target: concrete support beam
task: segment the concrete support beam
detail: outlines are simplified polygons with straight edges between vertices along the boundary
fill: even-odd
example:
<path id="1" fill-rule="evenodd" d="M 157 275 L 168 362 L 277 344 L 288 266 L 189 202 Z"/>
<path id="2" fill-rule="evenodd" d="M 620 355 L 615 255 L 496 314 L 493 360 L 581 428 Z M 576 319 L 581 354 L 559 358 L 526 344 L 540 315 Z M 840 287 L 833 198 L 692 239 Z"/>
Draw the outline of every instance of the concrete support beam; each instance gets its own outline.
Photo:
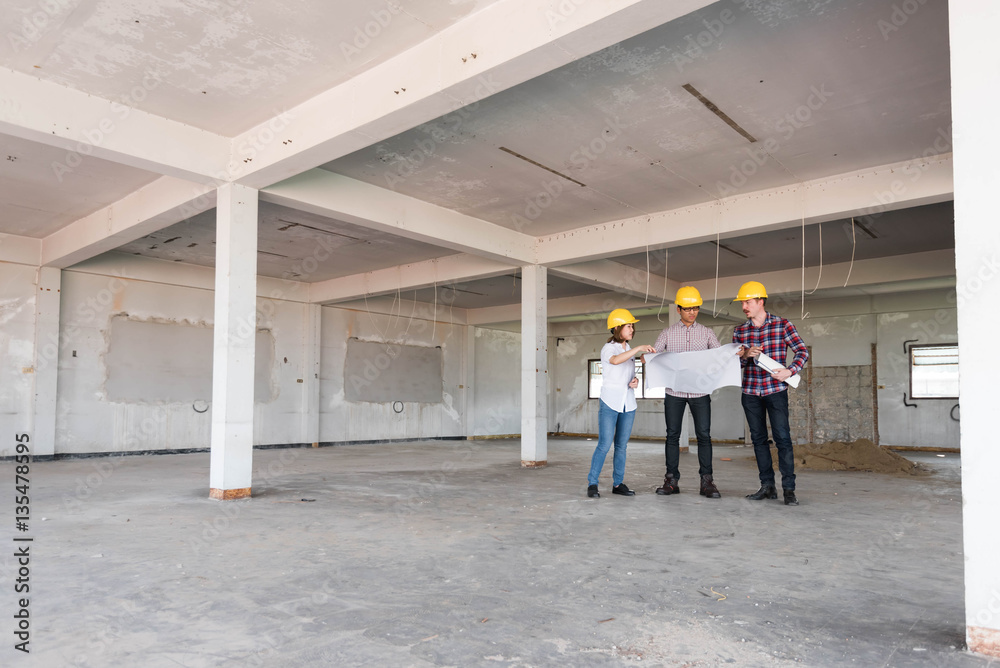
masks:
<path id="1" fill-rule="evenodd" d="M 380 270 L 318 282 L 310 285 L 310 299 L 313 303 L 330 304 L 351 300 L 366 296 L 370 297 L 428 287 L 435 284 L 456 283 L 468 280 L 497 276 L 512 271 L 514 265 L 461 253 L 431 260 L 406 264 Z"/>
<path id="2" fill-rule="evenodd" d="M 4 104 L 0 104 L 0 133 L 64 149 L 77 158 L 91 156 L 169 176 L 204 183 L 215 183 L 226 178 L 232 142 L 229 138 L 142 111 L 118 102 L 113 102 L 67 87 L 6 69 L 0 69 L 0 87 Z M 150 75 L 135 90 L 136 99 L 162 83 Z M 66 170 L 75 168 L 72 157 L 67 159 Z"/>
<path id="3" fill-rule="evenodd" d="M 645 307 L 655 310 L 659 308 L 659 303 L 650 303 L 644 304 L 641 298 L 629 298 L 613 292 L 548 300 L 547 309 L 549 320 L 564 318 L 580 319 L 573 316 L 587 315 L 599 320 L 606 318 L 609 312 L 615 308 L 622 307 L 634 310 Z M 467 325 L 486 325 L 520 321 L 522 314 L 522 305 L 509 305 L 466 310 Z M 664 315 L 670 307 L 668 300 L 663 306 Z M 604 327 L 603 322 L 600 328 L 603 332 Z"/>
<path id="4" fill-rule="evenodd" d="M 996 156 L 1000 143 L 995 135 L 995 108 L 1000 102 L 1000 93 L 995 86 L 982 86 L 981 73 L 1000 67 L 1000 46 L 991 29 L 1000 19 L 1000 5 L 989 0 L 949 1 L 952 91 L 952 107 L 955 165 L 955 235 L 957 308 L 960 369 L 962 481 L 967 646 L 972 651 L 1000 658 L 1000 571 L 997 567 L 997 556 L 1000 552 L 1000 533 L 996 529 L 996 519 L 1000 506 L 1000 489 L 995 483 L 995 474 L 1000 468 L 1000 448 L 996 448 L 995 384 L 1000 372 L 1000 361 L 991 353 L 1000 319 L 995 305 L 1000 283 L 1000 231 L 995 224 Z"/>
<path id="5" fill-rule="evenodd" d="M 554 267 L 549 270 L 551 274 L 577 281 L 589 285 L 593 285 L 609 290 L 658 303 L 662 300 L 672 300 L 680 284 L 675 281 L 665 281 L 662 276 L 609 260 L 598 260 L 576 264 Z"/>
<path id="6" fill-rule="evenodd" d="M 535 241 L 534 237 L 404 195 L 321 169 L 314 169 L 263 190 L 261 196 L 265 201 L 359 225 L 414 240 L 498 261 L 518 263 L 534 262 Z"/>
<path id="7" fill-rule="evenodd" d="M 212 419 L 210 467 L 210 498 L 225 500 L 249 497 L 251 490 L 254 404 L 254 368 L 256 333 L 256 281 L 258 204 L 257 191 L 240 185 L 226 184 L 219 188 L 217 228 Z"/>
<path id="8" fill-rule="evenodd" d="M 668 4 L 657 0 L 610 0 L 603 2 L 556 0 L 498 0 L 393 58 L 234 138 L 234 146 L 255 146 L 252 162 L 232 161 L 232 175 L 242 183 L 261 189 L 308 169 L 343 156 L 537 76 L 710 4 L 708 0 L 677 0 Z"/>
<path id="9" fill-rule="evenodd" d="M 951 154 L 947 154 L 838 175 L 784 187 L 735 196 L 722 200 L 605 223 L 538 238 L 538 262 L 550 267 L 583 261 L 715 239 L 717 232 L 722 238 L 801 225 L 803 219 L 809 224 L 858 216 L 870 227 L 878 228 L 878 217 L 885 211 L 951 200 L 953 191 Z"/>
<path id="10" fill-rule="evenodd" d="M 547 407 L 548 403 L 547 388 L 547 271 L 545 267 L 537 265 L 527 265 L 522 268 L 521 341 L 522 350 L 521 361 L 521 414 L 521 466 L 531 468 L 545 466 L 547 462 Z"/>
<path id="11" fill-rule="evenodd" d="M 45 238 L 42 243 L 41 265 L 64 268 L 111 250 L 175 223 L 213 208 L 216 204 L 216 192 L 214 187 L 165 176 L 130 194 L 121 200 L 67 226 Z"/>
<path id="12" fill-rule="evenodd" d="M 37 291 L 35 296 L 34 379 L 34 392 L 32 398 L 32 452 L 35 457 L 55 455 L 56 407 L 59 347 L 61 273 L 59 269 L 40 266 L 38 270 Z"/>
<path id="13" fill-rule="evenodd" d="M 0 262 L 7 262 L 37 266 L 41 266 L 42 240 L 18 235 L 0 234 Z"/>
<path id="14" fill-rule="evenodd" d="M 954 276 L 956 269 L 954 252 L 950 249 L 854 261 L 853 266 L 849 262 L 824 265 L 818 286 L 819 290 L 841 288 L 847 280 L 849 287 L 862 288 L 868 285 L 879 285 L 887 283 Z M 716 298 L 716 280 L 710 279 L 688 283 L 700 290 L 705 303 L 702 311 L 707 312 L 714 307 L 719 311 L 723 311 L 730 305 L 743 282 L 750 280 L 757 280 L 763 283 L 771 297 L 782 295 L 789 301 L 798 303 L 802 290 L 802 268 L 796 268 L 750 275 L 719 278 Z M 805 277 L 805 291 L 811 291 L 817 286 L 820 268 L 807 266 Z M 740 309 L 736 307 L 735 314 L 743 321 Z M 811 298 L 806 295 L 806 304 Z"/>
<path id="15" fill-rule="evenodd" d="M 320 428 L 320 404 L 321 386 L 320 381 L 322 329 L 322 306 L 315 304 L 306 304 L 304 308 L 304 329 L 302 373 L 302 441 L 318 448 Z"/>

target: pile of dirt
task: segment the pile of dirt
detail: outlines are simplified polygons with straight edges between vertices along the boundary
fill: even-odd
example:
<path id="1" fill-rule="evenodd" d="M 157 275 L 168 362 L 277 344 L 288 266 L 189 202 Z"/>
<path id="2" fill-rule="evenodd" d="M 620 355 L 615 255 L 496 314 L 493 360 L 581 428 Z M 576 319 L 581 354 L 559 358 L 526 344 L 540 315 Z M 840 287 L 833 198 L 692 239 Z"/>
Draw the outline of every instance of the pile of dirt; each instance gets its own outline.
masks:
<path id="1" fill-rule="evenodd" d="M 911 461 L 891 450 L 879 446 L 866 438 L 849 443 L 835 441 L 820 444 L 810 443 L 794 446 L 795 466 L 810 470 L 843 471 L 864 471 L 900 475 L 928 475 L 931 470 L 917 463 Z M 772 446 L 772 459 L 777 462 L 777 450 Z"/>

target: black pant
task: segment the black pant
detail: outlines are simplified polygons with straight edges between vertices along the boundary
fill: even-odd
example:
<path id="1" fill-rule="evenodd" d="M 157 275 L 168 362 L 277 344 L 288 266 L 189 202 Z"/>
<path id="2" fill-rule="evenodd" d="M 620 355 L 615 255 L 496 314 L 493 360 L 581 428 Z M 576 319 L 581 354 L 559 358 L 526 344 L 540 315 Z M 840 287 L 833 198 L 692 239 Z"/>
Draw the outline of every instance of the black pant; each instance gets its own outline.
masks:
<path id="1" fill-rule="evenodd" d="M 711 414 L 711 399 L 709 395 L 693 398 L 680 398 L 667 394 L 664 400 L 666 429 L 665 454 L 667 474 L 678 480 L 680 476 L 678 468 L 679 458 L 679 441 L 681 432 L 685 406 L 690 406 L 692 416 L 694 421 L 698 447 L 699 471 L 700 476 L 712 475 L 712 446 L 710 434 Z"/>
<path id="2" fill-rule="evenodd" d="M 794 491 L 796 486 L 796 477 L 794 471 L 793 445 L 790 437 L 789 414 L 787 391 L 781 391 L 768 395 L 762 396 L 742 394 L 742 403 L 749 428 L 759 472 L 759 478 L 762 485 L 775 486 L 775 476 L 769 442 L 767 435 L 767 421 L 770 422 L 771 432 L 778 452 L 778 465 L 782 480 L 781 485 L 784 490 Z"/>

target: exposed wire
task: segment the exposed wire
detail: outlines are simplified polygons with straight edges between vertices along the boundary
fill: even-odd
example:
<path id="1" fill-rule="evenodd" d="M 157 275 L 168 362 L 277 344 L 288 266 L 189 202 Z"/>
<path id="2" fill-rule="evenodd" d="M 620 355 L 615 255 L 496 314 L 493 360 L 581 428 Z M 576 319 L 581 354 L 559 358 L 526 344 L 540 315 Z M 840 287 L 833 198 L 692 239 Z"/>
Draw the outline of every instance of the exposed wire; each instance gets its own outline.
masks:
<path id="1" fill-rule="evenodd" d="M 848 273 L 843 287 L 847 287 L 848 283 L 853 267 L 854 260 L 855 256 L 856 246 L 855 225 L 855 221 L 853 215 L 851 222 L 852 228 L 852 255 Z"/>
<path id="2" fill-rule="evenodd" d="M 715 291 L 713 299 L 713 317 L 717 317 L 718 313 L 717 308 L 717 300 L 719 277 L 719 261 L 720 263 L 719 253 L 721 248 L 720 241 L 720 235 L 717 229 L 716 250 L 716 261 L 715 284 Z"/>
<path id="3" fill-rule="evenodd" d="M 669 249 L 665 248 L 664 251 L 664 280 L 663 291 L 661 297 L 661 303 L 657 315 L 657 320 L 662 323 L 663 322 L 660 316 L 660 314 L 665 303 L 665 298 L 668 288 L 668 263 Z"/>
<path id="4" fill-rule="evenodd" d="M 822 223 L 819 223 L 818 230 L 819 228 L 819 271 L 816 284 L 812 291 L 807 291 L 806 294 L 812 295 L 818 288 L 820 284 L 822 274 L 823 266 L 822 230 Z"/>
<path id="5" fill-rule="evenodd" d="M 804 310 L 805 284 L 805 231 L 804 214 L 801 220 L 801 226 L 800 230 L 802 241 L 802 255 L 801 278 L 801 304 L 800 319 L 806 319 L 809 314 Z"/>
<path id="6" fill-rule="evenodd" d="M 648 242 L 646 245 L 646 283 L 644 299 L 644 304 L 648 302 L 650 269 L 649 250 Z"/>
<path id="7" fill-rule="evenodd" d="M 413 321 L 417 302 L 416 298 L 417 294 L 417 290 L 414 290 L 413 304 L 406 329 L 403 334 L 401 338 L 405 338 L 411 325 Z"/>

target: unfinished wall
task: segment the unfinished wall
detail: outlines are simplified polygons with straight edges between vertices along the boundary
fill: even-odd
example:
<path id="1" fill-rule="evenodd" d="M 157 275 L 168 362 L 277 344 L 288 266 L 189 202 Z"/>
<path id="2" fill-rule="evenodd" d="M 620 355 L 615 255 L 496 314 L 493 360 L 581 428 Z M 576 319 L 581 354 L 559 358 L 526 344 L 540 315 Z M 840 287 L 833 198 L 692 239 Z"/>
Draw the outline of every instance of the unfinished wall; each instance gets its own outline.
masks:
<path id="1" fill-rule="evenodd" d="M 211 290 L 65 270 L 63 276 L 56 434 L 56 453 L 75 453 L 161 450 L 210 447 L 211 393 L 205 383 L 211 379 L 211 325 L 214 315 L 214 294 Z M 301 442 L 296 365 L 301 355 L 301 329 L 303 305 L 282 300 L 258 300 L 258 365 L 255 383 L 255 444 Z"/>
<path id="2" fill-rule="evenodd" d="M 320 442 L 371 441 L 393 439 L 411 439 L 464 436 L 465 393 L 463 376 L 465 325 L 431 321 L 421 317 L 392 316 L 324 306 L 321 317 Z M 348 371 L 347 359 L 348 341 L 353 337 L 360 341 L 378 344 L 390 350 L 393 344 L 427 348 L 440 347 L 442 367 L 440 376 L 413 379 L 416 385 L 434 383 L 439 402 L 421 402 L 405 400 L 351 401 L 346 398 L 345 387 L 365 387 L 377 383 L 382 374 L 395 373 L 401 361 L 387 352 L 370 358 L 370 363 Z"/>
<path id="3" fill-rule="evenodd" d="M 957 339 L 956 308 L 944 306 L 931 310 L 883 313 L 878 316 L 878 402 L 880 443 L 885 445 L 959 448 L 960 426 L 958 409 L 952 414 L 953 407 L 959 402 L 955 399 L 913 400 L 909 397 L 909 358 L 903 347 L 904 341 L 914 341 L 921 344 L 938 343 L 955 343 Z M 906 402 L 911 406 L 904 405 L 904 392 L 907 396 Z"/>
<path id="4" fill-rule="evenodd" d="M 0 263 L 0 359 L 4 360 L 0 368 L 0 431 L 4 435 L 0 443 L 0 456 L 14 456 L 16 448 L 15 434 L 32 432 L 31 417 L 31 398 L 34 390 L 33 373 L 35 342 L 35 330 L 36 268 L 7 263 Z M 39 364 L 55 363 L 56 350 L 53 342 L 41 342 L 42 353 Z"/>
<path id="5" fill-rule="evenodd" d="M 480 328 L 474 328 L 474 362 L 472 386 L 474 401 L 473 420 L 469 434 L 476 436 L 503 436 L 521 433 L 521 372 L 520 368 L 521 350 L 521 335 L 517 332 Z"/>

